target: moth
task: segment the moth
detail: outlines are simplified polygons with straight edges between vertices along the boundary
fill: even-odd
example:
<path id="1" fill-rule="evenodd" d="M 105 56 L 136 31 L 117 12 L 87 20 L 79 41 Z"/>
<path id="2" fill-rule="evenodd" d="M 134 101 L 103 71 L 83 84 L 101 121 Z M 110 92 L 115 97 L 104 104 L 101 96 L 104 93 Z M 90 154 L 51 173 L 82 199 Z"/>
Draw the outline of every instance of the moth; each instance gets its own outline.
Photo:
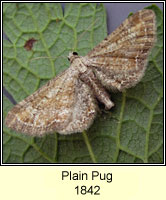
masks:
<path id="1" fill-rule="evenodd" d="M 156 29 L 155 14 L 152 10 L 142 9 L 128 18 L 113 32 L 108 36 L 99 44 L 95 47 L 84 57 L 80 56 L 75 52 L 69 53 L 68 58 L 71 64 L 69 68 L 64 71 L 34 93 L 13 107 L 7 116 L 5 122 L 8 127 L 18 132 L 25 133 L 32 136 L 44 136 L 46 133 L 57 132 L 61 134 L 68 134 L 80 132 L 88 129 L 95 119 L 98 109 L 98 105 L 97 100 L 104 104 L 106 109 L 111 109 L 114 105 L 107 90 L 118 91 L 122 92 L 124 90 L 135 86 L 140 81 L 144 74 L 146 68 L 148 55 L 155 42 L 156 34 Z"/>

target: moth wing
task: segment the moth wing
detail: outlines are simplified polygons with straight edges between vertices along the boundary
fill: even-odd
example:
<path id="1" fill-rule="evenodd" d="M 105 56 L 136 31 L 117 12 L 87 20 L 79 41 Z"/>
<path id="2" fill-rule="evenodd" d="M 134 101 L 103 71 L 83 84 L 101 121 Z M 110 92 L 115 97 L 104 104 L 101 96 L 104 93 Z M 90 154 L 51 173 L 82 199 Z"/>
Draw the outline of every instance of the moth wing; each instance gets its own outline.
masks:
<path id="1" fill-rule="evenodd" d="M 81 132 L 89 127 L 95 117 L 96 113 L 97 106 L 94 99 L 93 95 L 89 87 L 79 80 L 78 77 L 79 72 L 70 67 L 65 71 L 58 76 L 51 80 L 49 82 L 34 93 L 13 107 L 13 108 L 8 114 L 6 118 L 5 122 L 8 127 L 17 131 L 18 132 L 26 133 L 33 136 L 41 136 L 47 133 L 56 131 L 63 134 L 68 134 L 76 132 Z"/>
<path id="2" fill-rule="evenodd" d="M 140 80 L 144 74 L 146 67 L 148 54 L 153 46 L 155 41 L 156 30 L 155 19 L 155 13 L 151 10 L 146 9 L 139 11 L 128 18 L 113 32 L 107 37 L 98 45 L 86 56 L 96 75 L 103 85 L 114 90 L 122 90 L 136 85 Z"/>

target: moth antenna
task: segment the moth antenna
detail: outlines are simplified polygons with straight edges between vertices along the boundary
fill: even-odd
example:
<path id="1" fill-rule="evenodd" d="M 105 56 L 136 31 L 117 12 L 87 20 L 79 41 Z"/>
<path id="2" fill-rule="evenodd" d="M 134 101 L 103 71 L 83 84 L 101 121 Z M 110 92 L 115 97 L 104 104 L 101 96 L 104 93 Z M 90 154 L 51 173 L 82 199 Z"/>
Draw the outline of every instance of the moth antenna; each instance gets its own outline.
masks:
<path id="1" fill-rule="evenodd" d="M 86 30 L 79 36 L 78 41 L 84 36 L 87 31 L 89 30 L 95 25 L 98 20 L 99 19 L 95 19 L 94 23 L 93 21 L 92 24 L 89 25 L 87 29 L 87 30 Z"/>
<path id="2" fill-rule="evenodd" d="M 78 43 L 88 30 L 89 30 L 95 25 L 98 20 L 98 19 L 99 18 L 95 19 L 95 21 L 91 23 L 88 27 L 78 38 L 77 42 L 74 46 L 72 50 L 73 53 L 76 48 L 76 44 Z"/>
<path id="3" fill-rule="evenodd" d="M 59 58 L 60 57 L 67 59 L 66 58 L 65 56 L 61 56 L 53 57 L 55 58 L 44 56 L 40 56 L 42 57 L 36 57 L 31 59 L 31 62 L 33 60 L 44 59 L 42 58 L 46 59 L 45 58 L 54 60 L 55 59 Z"/>

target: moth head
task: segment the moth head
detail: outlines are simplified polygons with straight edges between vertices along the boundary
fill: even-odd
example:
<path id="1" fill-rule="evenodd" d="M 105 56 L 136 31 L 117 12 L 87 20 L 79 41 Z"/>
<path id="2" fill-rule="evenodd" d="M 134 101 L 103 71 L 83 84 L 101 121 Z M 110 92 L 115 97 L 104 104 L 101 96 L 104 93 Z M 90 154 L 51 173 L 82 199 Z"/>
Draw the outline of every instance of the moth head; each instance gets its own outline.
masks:
<path id="1" fill-rule="evenodd" d="M 76 52 L 70 52 L 68 58 L 68 60 L 72 63 L 74 59 L 78 57 L 78 53 Z"/>

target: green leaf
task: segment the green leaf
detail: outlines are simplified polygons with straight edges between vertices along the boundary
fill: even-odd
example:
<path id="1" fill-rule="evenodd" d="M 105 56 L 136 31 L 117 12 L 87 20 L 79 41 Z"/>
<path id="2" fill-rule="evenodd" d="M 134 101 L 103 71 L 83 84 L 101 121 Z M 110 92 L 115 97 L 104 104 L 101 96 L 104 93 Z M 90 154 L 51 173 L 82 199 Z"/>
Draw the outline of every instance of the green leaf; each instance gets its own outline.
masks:
<path id="1" fill-rule="evenodd" d="M 162 108 L 163 98 L 162 88 L 163 82 L 163 52 L 163 34 L 162 25 L 163 17 L 160 9 L 154 5 L 149 8 L 154 10 L 157 16 L 157 34 L 158 40 L 149 58 L 149 63 L 144 78 L 136 87 L 126 91 L 126 93 L 121 93 L 111 94 L 111 97 L 116 106 L 107 113 L 100 113 L 94 123 L 87 132 L 64 136 L 57 134 L 48 135 L 42 138 L 34 138 L 13 132 L 4 125 L 3 134 L 3 162 L 8 163 L 112 163 L 159 163 L 163 162 L 163 129 L 162 131 L 163 123 Z M 64 15 L 60 4 L 54 3 L 3 3 L 3 9 L 4 23 L 3 21 L 4 30 L 9 40 L 4 40 L 3 57 L 4 86 L 17 102 L 20 101 L 35 91 L 50 79 L 69 66 L 67 58 L 69 51 L 77 51 L 80 55 L 84 55 L 106 37 L 106 14 L 103 4 L 86 3 L 66 4 Z M 3 103 L 4 118 L 12 106 L 8 99 L 4 96 Z M 38 40 L 33 45 L 32 49 L 28 52 L 24 47 L 25 43 L 31 38 Z"/>

